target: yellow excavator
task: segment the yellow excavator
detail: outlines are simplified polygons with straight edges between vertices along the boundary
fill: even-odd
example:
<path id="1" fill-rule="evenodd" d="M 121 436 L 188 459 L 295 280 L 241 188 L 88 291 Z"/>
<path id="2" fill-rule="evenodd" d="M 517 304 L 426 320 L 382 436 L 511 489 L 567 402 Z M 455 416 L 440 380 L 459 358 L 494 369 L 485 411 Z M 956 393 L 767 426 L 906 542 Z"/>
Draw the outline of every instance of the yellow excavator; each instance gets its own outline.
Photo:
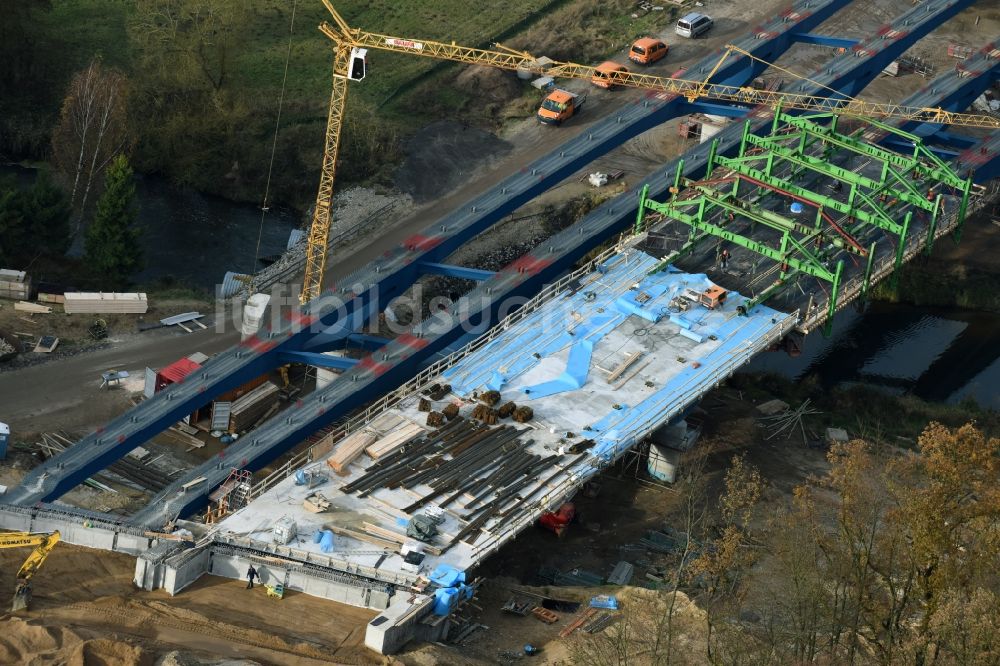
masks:
<path id="1" fill-rule="evenodd" d="M 41 566 L 60 539 L 59 531 L 48 533 L 8 532 L 0 533 L 0 549 L 13 548 L 27 546 L 35 546 L 33 550 L 19 570 L 17 576 L 17 583 L 13 599 L 12 608 L 14 612 L 27 609 L 31 599 L 31 579 Z"/>

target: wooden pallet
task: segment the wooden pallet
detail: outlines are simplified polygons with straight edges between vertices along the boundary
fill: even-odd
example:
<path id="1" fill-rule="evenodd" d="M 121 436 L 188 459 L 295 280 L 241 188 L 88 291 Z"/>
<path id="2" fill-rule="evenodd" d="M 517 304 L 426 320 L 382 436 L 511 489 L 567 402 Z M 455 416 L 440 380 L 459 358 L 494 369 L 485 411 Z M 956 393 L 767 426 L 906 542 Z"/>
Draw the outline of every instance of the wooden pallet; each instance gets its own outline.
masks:
<path id="1" fill-rule="evenodd" d="M 555 613 L 542 607 L 535 607 L 531 612 L 535 618 L 547 624 L 553 624 L 559 620 L 559 616 Z"/>

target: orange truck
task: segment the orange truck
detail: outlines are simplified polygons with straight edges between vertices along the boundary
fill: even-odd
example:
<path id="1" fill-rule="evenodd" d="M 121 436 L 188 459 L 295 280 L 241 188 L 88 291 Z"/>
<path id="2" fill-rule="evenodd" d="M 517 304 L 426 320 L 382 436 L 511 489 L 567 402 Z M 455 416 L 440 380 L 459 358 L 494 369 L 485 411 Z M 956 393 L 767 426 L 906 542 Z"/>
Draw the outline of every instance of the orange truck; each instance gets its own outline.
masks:
<path id="1" fill-rule="evenodd" d="M 609 89 L 614 87 L 620 83 L 619 75 L 628 73 L 628 69 L 625 66 L 613 61 L 606 61 L 595 68 L 591 81 L 592 84 L 598 87 Z"/>
<path id="2" fill-rule="evenodd" d="M 544 124 L 559 125 L 573 116 L 582 106 L 586 98 L 562 89 L 556 89 L 545 97 L 537 113 L 538 120 Z"/>

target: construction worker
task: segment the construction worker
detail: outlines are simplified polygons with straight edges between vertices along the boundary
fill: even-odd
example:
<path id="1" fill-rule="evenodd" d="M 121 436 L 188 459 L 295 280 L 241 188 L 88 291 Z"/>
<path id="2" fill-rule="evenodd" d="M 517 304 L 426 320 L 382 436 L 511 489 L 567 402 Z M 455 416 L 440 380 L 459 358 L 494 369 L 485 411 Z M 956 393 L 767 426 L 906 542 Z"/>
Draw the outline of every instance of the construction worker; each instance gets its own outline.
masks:
<path id="1" fill-rule="evenodd" d="M 720 255 L 720 259 L 721 265 L 722 270 L 726 270 L 730 259 L 730 254 L 728 249 L 723 249 Z"/>
<path id="2" fill-rule="evenodd" d="M 248 581 L 246 589 L 253 589 L 254 578 L 258 578 L 259 580 L 259 575 L 256 569 L 251 564 L 246 574 Z"/>

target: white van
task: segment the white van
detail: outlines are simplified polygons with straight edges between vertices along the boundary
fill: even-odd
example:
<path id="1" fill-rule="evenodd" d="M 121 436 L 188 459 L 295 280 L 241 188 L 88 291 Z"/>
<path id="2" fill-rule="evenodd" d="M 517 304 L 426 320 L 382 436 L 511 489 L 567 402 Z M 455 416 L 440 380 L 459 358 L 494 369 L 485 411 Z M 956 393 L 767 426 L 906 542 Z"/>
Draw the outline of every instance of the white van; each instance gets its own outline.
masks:
<path id="1" fill-rule="evenodd" d="M 695 38 L 706 32 L 713 26 L 714 22 L 712 18 L 703 14 L 692 12 L 678 20 L 675 31 L 678 35 L 688 38 Z"/>

